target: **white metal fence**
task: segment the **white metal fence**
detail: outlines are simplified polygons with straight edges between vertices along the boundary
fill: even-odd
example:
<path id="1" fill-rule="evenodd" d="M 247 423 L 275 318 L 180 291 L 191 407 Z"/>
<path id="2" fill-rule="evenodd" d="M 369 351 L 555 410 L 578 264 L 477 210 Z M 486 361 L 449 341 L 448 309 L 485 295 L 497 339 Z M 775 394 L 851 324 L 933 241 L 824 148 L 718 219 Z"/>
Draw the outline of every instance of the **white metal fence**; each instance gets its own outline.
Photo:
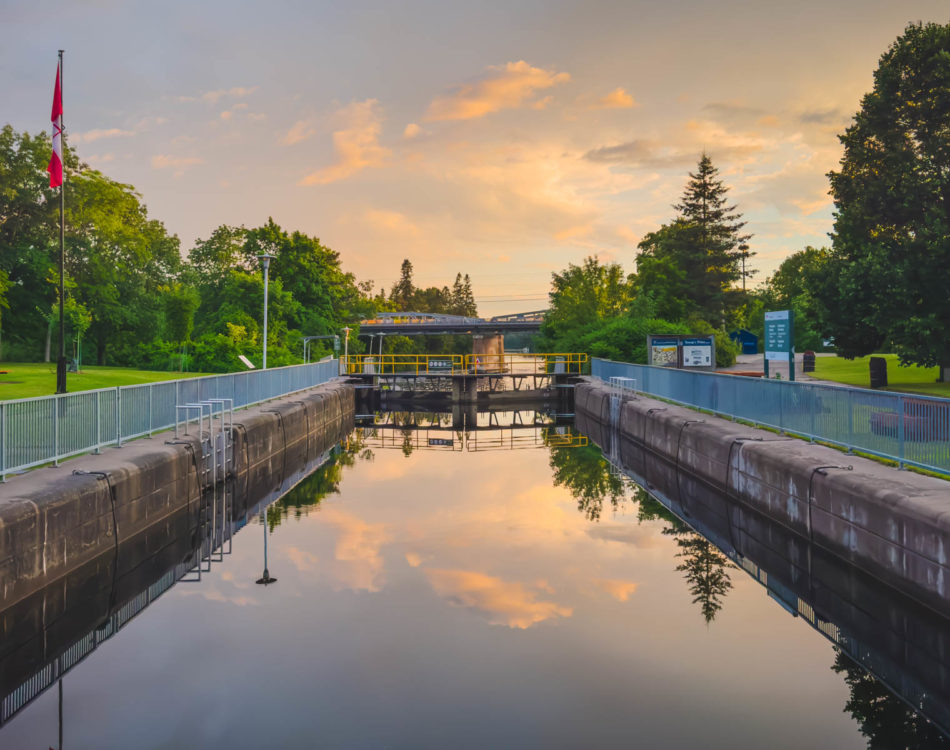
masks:
<path id="1" fill-rule="evenodd" d="M 592 375 L 608 382 L 617 378 L 635 378 L 638 391 L 691 407 L 702 409 L 889 459 L 950 475 L 950 399 L 803 382 L 794 382 L 712 373 L 693 372 L 669 368 L 624 363 L 594 358 L 592 362 Z"/>
<path id="2" fill-rule="evenodd" d="M 232 399 L 234 408 L 245 407 L 315 386 L 338 375 L 338 360 L 327 360 L 310 364 L 127 386 L 18 400 L 0 401 L 0 480 L 11 473 L 88 452 L 97 452 L 102 448 L 173 427 L 184 416 L 176 414 L 178 405 L 203 402 L 213 399 Z"/>

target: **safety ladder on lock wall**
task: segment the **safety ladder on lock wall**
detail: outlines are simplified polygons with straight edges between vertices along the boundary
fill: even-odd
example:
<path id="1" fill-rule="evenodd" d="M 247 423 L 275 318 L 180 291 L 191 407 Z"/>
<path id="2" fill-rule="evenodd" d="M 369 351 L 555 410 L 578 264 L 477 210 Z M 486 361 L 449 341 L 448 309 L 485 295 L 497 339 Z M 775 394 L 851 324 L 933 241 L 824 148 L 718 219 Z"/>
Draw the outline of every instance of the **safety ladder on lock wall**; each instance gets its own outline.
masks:
<path id="1" fill-rule="evenodd" d="M 180 580 L 184 582 L 200 582 L 202 573 L 210 571 L 213 562 L 222 562 L 225 554 L 231 554 L 233 528 L 232 491 L 227 480 L 232 471 L 234 459 L 233 434 L 233 400 L 224 397 L 177 405 L 175 436 L 189 436 L 194 414 L 201 455 L 196 457 L 200 471 L 201 486 L 210 488 L 201 492 L 198 511 L 198 547 L 196 551 L 195 564 Z M 184 422 L 178 421 L 183 414 Z"/>

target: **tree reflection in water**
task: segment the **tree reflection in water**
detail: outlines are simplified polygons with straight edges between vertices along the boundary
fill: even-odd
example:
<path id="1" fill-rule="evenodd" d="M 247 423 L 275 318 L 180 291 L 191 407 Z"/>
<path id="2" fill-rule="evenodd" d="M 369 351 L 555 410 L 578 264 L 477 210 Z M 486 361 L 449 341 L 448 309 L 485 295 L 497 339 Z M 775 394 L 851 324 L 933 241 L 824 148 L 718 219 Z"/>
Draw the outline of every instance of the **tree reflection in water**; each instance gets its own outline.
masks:
<path id="1" fill-rule="evenodd" d="M 615 512 L 624 504 L 627 488 L 632 489 L 632 498 L 637 504 L 638 522 L 659 520 L 667 524 L 661 533 L 675 537 L 680 550 L 676 556 L 683 560 L 675 569 L 682 572 L 693 597 L 707 623 L 711 622 L 722 608 L 725 595 L 733 587 L 728 570 L 735 567 L 712 543 L 696 533 L 644 489 L 611 472 L 609 463 L 597 447 L 592 445 L 580 448 L 552 448 L 550 462 L 554 475 L 554 485 L 566 487 L 578 502 L 578 509 L 590 521 L 600 521 L 605 500 Z"/>
<path id="2" fill-rule="evenodd" d="M 843 674 L 850 691 L 850 698 L 844 708 L 857 722 L 863 735 L 868 738 L 868 747 L 873 749 L 896 748 L 939 748 L 950 747 L 950 740 L 937 729 L 933 724 L 917 713 L 907 704 L 887 690 L 884 685 L 841 651 L 837 651 L 836 659 L 832 667 L 833 672 Z"/>
<path id="3" fill-rule="evenodd" d="M 624 491 L 625 485 L 624 480 L 610 472 L 610 466 L 597 446 L 590 445 L 583 447 L 551 447 L 550 465 L 554 472 L 553 479 L 555 485 L 567 488 L 578 502 L 578 510 L 583 513 L 588 520 L 599 521 L 605 499 L 609 499 L 611 507 L 615 511 L 622 505 L 625 495 Z"/>
<path id="4" fill-rule="evenodd" d="M 344 443 L 336 447 L 328 460 L 299 483 L 292 492 L 287 493 L 267 508 L 267 522 L 271 531 L 293 513 L 293 518 L 298 519 L 306 515 L 314 508 L 318 507 L 324 498 L 339 493 L 339 484 L 342 479 L 344 467 L 352 467 L 359 460 L 372 461 L 374 453 L 366 447 L 362 429 L 356 429 Z"/>

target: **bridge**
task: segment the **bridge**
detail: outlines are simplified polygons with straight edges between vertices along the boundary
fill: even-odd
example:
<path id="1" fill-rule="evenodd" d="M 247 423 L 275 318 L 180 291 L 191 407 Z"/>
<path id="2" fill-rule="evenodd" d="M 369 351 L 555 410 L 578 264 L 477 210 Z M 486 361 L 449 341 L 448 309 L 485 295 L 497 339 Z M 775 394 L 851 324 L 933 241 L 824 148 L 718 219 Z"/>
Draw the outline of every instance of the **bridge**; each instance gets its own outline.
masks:
<path id="1" fill-rule="evenodd" d="M 436 313 L 414 312 L 379 312 L 371 319 L 360 322 L 360 335 L 432 335 L 455 334 L 480 335 L 501 335 L 506 333 L 539 331 L 546 310 L 496 316 L 489 319 Z"/>

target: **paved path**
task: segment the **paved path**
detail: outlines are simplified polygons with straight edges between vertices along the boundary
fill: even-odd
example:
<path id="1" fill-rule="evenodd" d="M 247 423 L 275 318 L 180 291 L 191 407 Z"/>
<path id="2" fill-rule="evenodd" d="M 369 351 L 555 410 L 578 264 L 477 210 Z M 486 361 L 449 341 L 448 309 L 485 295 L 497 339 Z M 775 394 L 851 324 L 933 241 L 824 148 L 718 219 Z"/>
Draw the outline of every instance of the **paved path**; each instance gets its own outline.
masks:
<path id="1" fill-rule="evenodd" d="M 738 354 L 736 364 L 729 367 L 716 369 L 721 372 L 735 372 L 764 371 L 764 354 L 754 354 L 756 355 Z M 811 375 L 802 372 L 803 362 L 803 356 L 800 352 L 795 354 L 795 372 L 796 380 L 822 384 L 827 385 L 842 386 L 843 384 L 816 378 Z M 774 378 L 777 373 L 781 375 L 781 379 L 787 380 L 789 375 L 788 361 L 773 361 L 769 363 L 770 377 Z M 835 353 L 816 353 L 816 357 L 835 357 Z"/>

